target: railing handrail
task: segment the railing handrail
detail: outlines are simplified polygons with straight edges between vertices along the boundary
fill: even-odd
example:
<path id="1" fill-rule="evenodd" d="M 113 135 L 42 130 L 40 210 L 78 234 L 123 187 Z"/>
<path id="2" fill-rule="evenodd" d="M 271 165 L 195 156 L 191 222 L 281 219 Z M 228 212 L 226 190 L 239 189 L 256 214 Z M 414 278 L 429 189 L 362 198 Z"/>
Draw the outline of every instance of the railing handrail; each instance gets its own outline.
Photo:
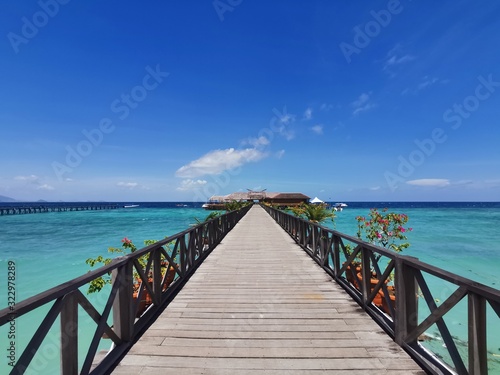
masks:
<path id="1" fill-rule="evenodd" d="M 73 374 L 78 362 L 75 340 L 74 323 L 76 307 L 80 304 L 97 324 L 95 333 L 81 373 L 85 374 L 104 373 L 114 366 L 116 360 L 125 353 L 160 310 L 164 308 L 201 263 L 222 239 L 250 209 L 252 205 L 227 213 L 168 237 L 127 255 L 115 258 L 108 264 L 17 303 L 14 309 L 6 308 L 0 310 L 0 327 L 48 303 L 55 302 L 11 371 L 11 374 L 22 374 L 28 366 L 34 355 L 40 346 L 43 338 L 37 337 L 37 333 L 45 336 L 57 317 L 61 315 L 61 327 L 73 326 L 71 333 L 65 328 L 61 328 L 61 370 L 64 375 Z M 102 276 L 113 272 L 113 285 L 102 315 L 95 309 L 90 301 L 80 292 L 79 288 Z M 135 314 L 139 303 L 132 300 L 133 272 L 135 268 L 142 280 L 138 292 L 138 298 L 145 293 L 151 293 L 153 306 L 136 320 Z M 116 346 L 109 354 L 116 353 L 107 357 L 91 371 L 91 365 L 97 365 L 93 361 L 98 342 L 103 333 L 108 334 Z M 159 263 L 163 260 L 168 260 L 174 269 L 174 280 L 171 286 L 165 289 L 165 284 L 170 268 L 162 275 Z M 148 254 L 148 263 L 145 269 L 138 268 L 138 259 Z M 113 306 L 113 315 L 114 329 L 107 325 L 109 315 Z M 143 279 L 151 273 L 153 280 L 151 285 L 145 284 Z M 175 242 L 173 250 L 168 254 L 164 246 Z M 181 259 L 173 262 L 178 255 Z"/>
<path id="2" fill-rule="evenodd" d="M 488 286 L 421 261 L 414 257 L 400 254 L 364 241 L 360 239 L 303 219 L 269 206 L 261 205 L 271 216 L 317 263 L 361 305 L 377 323 L 424 368 L 433 374 L 487 374 L 486 315 L 487 302 L 500 319 L 500 291 Z M 450 333 L 442 317 L 456 305 L 464 297 L 468 298 L 468 304 L 469 365 L 467 369 L 455 346 Z M 437 324 L 453 363 L 454 369 L 431 354 L 417 342 L 417 337 L 433 324 Z M 459 287 L 438 307 L 421 272 L 429 274 Z M 384 298 L 389 300 L 386 283 L 391 272 L 395 272 L 396 298 L 396 307 L 391 309 L 388 314 L 383 312 L 372 303 L 376 293 L 380 290 L 386 294 Z M 353 262 L 357 253 L 361 257 L 362 277 L 353 283 L 348 281 L 347 266 Z M 432 313 L 421 322 L 418 322 L 418 293 L 419 289 Z M 390 259 L 389 265 L 382 271 L 379 266 L 376 255 Z M 371 271 L 373 267 L 379 280 L 375 287 L 370 286 Z M 343 239 L 356 245 L 349 256 L 345 249 Z M 341 264 L 341 254 L 347 259 Z"/>
<path id="3" fill-rule="evenodd" d="M 322 230 L 327 231 L 350 242 L 355 243 L 380 254 L 388 258 L 395 259 L 401 259 L 404 263 L 411 264 L 426 272 L 456 285 L 466 285 L 476 293 L 492 299 L 496 298 L 500 299 L 500 290 L 491 287 L 481 283 L 454 273 L 450 272 L 438 267 L 422 261 L 414 256 L 410 256 L 398 253 L 365 241 L 354 236 L 346 234 L 324 226 L 318 223 L 314 223 L 287 213 L 283 212 L 285 214 L 312 225 Z M 272 210 L 278 210 L 276 209 L 271 207 Z"/>

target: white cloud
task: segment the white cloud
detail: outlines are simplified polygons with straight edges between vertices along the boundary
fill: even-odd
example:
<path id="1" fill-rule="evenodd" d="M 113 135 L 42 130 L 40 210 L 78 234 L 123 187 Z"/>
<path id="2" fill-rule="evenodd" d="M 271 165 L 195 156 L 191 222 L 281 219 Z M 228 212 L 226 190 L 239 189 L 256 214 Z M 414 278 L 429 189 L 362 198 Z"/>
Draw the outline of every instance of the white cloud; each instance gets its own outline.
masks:
<path id="1" fill-rule="evenodd" d="M 23 181 L 30 185 L 34 185 L 37 190 L 46 190 L 50 191 L 55 189 L 54 187 L 48 184 L 43 182 L 41 177 L 31 174 L 33 175 L 25 176 L 17 176 L 13 178 L 18 181 Z"/>
<path id="2" fill-rule="evenodd" d="M 280 131 L 279 134 L 283 136 L 285 139 L 289 141 L 295 138 L 295 132 L 292 130 L 288 130 L 283 127 Z"/>
<path id="3" fill-rule="evenodd" d="M 415 59 L 413 56 L 407 54 L 400 57 L 394 54 L 395 55 L 390 56 L 385 62 L 385 68 L 390 67 L 388 66 L 396 65 L 404 63 L 411 61 Z"/>
<path id="4" fill-rule="evenodd" d="M 421 82 L 415 87 L 417 88 L 407 88 L 403 90 L 401 94 L 403 95 L 410 94 L 410 93 L 416 95 L 420 91 L 429 87 L 437 83 L 443 84 L 447 84 L 447 80 L 441 80 L 436 77 L 423 76 Z"/>
<path id="5" fill-rule="evenodd" d="M 409 54 L 401 52 L 402 46 L 398 44 L 388 52 L 383 62 L 383 70 L 389 74 L 393 79 L 396 75 L 396 71 L 403 69 L 398 66 L 409 62 L 415 60 L 415 57 Z"/>
<path id="6" fill-rule="evenodd" d="M 363 112 L 369 110 L 376 107 L 375 106 L 375 105 L 371 103 L 369 103 L 365 105 L 365 106 L 357 108 L 353 111 L 353 115 L 357 115 L 358 113 Z"/>
<path id="7" fill-rule="evenodd" d="M 351 104 L 354 109 L 353 111 L 353 115 L 357 115 L 358 113 L 366 111 L 375 107 L 377 106 L 371 102 L 370 103 L 370 98 L 371 92 L 368 93 L 363 93 L 359 96 L 357 100 L 353 101 Z"/>
<path id="8" fill-rule="evenodd" d="M 295 137 L 295 133 L 291 128 L 290 130 L 290 125 L 295 122 L 296 116 L 287 112 L 287 108 L 284 106 L 282 114 L 276 108 L 272 110 L 276 117 L 272 119 L 271 130 L 276 132 L 287 140 L 291 140 Z M 277 121 L 277 125 L 276 123 L 275 119 Z"/>
<path id="9" fill-rule="evenodd" d="M 311 129 L 314 133 L 318 135 L 322 135 L 323 133 L 323 125 L 319 124 L 317 125 L 316 125 L 312 127 L 311 128 Z"/>
<path id="10" fill-rule="evenodd" d="M 427 76 L 425 76 L 424 78 L 423 76 L 423 81 L 417 86 L 418 90 L 421 90 L 429 86 L 434 84 L 434 83 L 438 82 L 438 78 L 435 77 L 431 78 Z"/>
<path id="11" fill-rule="evenodd" d="M 331 104 L 323 103 L 322 105 L 321 103 L 320 110 L 324 111 L 328 111 L 327 112 L 334 108 L 333 104 Z"/>
<path id="12" fill-rule="evenodd" d="M 312 115 L 313 111 L 312 108 L 307 108 L 304 113 L 303 118 L 304 120 L 308 120 L 312 119 Z"/>
<path id="13" fill-rule="evenodd" d="M 120 187 L 131 189 L 134 189 L 138 187 L 140 185 L 136 182 L 118 182 L 116 185 Z"/>
<path id="14" fill-rule="evenodd" d="M 447 179 L 418 179 L 416 180 L 411 180 L 406 182 L 407 184 L 415 186 L 430 187 L 442 187 L 449 186 L 451 182 Z"/>
<path id="15" fill-rule="evenodd" d="M 244 144 L 248 144 L 254 147 L 255 148 L 266 146 L 270 144 L 270 143 L 269 139 L 264 136 L 260 136 L 259 138 L 249 138 L 242 143 Z"/>
<path id="16" fill-rule="evenodd" d="M 375 187 L 370 187 L 369 190 L 374 191 L 380 190 L 381 187 L 379 186 L 373 186 Z"/>
<path id="17" fill-rule="evenodd" d="M 250 162 L 255 162 L 267 157 L 268 154 L 255 148 L 250 148 L 239 150 L 235 150 L 233 147 L 228 149 L 220 150 L 214 150 L 193 161 L 188 164 L 183 166 L 176 171 L 176 176 L 183 178 L 193 178 L 205 175 L 217 175 L 227 170 L 230 170 L 238 167 Z"/>
<path id="18" fill-rule="evenodd" d="M 356 108 L 359 107 L 363 106 L 364 104 L 368 102 L 369 98 L 371 93 L 362 93 L 357 100 L 356 100 L 352 102 L 352 106 Z"/>
<path id="19" fill-rule="evenodd" d="M 292 114 L 284 113 L 279 117 L 279 121 L 283 124 L 288 124 L 294 122 L 295 122 L 296 116 Z"/>
<path id="20" fill-rule="evenodd" d="M 35 175 L 30 175 L 28 176 L 16 176 L 14 179 L 16 180 L 29 182 L 33 183 L 37 183 L 40 181 L 40 177 L 39 177 Z"/>
<path id="21" fill-rule="evenodd" d="M 198 179 L 199 180 L 186 179 L 182 181 L 181 182 L 181 186 L 179 186 L 176 190 L 182 191 L 193 190 L 201 187 L 206 184 L 207 184 L 207 181 Z"/>
<path id="22" fill-rule="evenodd" d="M 285 152 L 285 150 L 281 150 L 277 152 L 276 155 L 277 158 L 280 159 L 284 156 Z"/>
<path id="23" fill-rule="evenodd" d="M 56 189 L 52 186 L 47 184 L 44 184 L 40 185 L 36 188 L 42 190 L 46 190 L 50 191 Z"/>

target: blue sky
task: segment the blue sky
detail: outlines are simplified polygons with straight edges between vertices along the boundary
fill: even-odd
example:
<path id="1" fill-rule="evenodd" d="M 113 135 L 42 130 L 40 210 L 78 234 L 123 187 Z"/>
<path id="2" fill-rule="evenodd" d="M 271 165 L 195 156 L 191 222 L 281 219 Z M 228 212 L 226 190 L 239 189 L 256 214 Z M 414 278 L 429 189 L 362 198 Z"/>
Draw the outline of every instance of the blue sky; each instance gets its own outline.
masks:
<path id="1" fill-rule="evenodd" d="M 141 2 L 46 0 L 0 4 L 0 76 L 0 194 L 21 200 L 202 201 L 213 194 L 225 194 L 249 188 L 303 193 L 333 201 L 500 201 L 500 3 L 493 1 L 353 1 L 349 2 L 281 0 L 272 1 L 224 0 Z"/>

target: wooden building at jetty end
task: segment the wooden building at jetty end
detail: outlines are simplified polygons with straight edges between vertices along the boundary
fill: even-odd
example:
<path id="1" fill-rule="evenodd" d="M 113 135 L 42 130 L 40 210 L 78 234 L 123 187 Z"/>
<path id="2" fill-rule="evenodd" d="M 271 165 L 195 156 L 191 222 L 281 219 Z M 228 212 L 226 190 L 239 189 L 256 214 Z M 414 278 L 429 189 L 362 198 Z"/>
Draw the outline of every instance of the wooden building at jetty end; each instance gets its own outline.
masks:
<path id="1" fill-rule="evenodd" d="M 303 203 L 307 203 L 311 198 L 301 193 L 266 192 L 265 190 L 257 191 L 250 190 L 247 192 L 237 192 L 222 196 L 213 195 L 208 202 L 203 205 L 202 207 L 209 210 L 219 210 L 225 208 L 225 204 L 233 201 L 244 202 L 255 202 L 271 204 L 271 205 L 279 207 L 288 207 L 297 206 Z"/>

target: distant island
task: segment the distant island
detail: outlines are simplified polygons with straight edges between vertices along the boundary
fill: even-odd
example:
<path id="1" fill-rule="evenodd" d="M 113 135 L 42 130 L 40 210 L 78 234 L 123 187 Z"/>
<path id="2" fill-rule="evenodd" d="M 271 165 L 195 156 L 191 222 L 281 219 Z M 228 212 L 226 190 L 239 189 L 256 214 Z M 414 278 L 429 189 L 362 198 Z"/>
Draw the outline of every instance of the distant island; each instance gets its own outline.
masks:
<path id="1" fill-rule="evenodd" d="M 0 195 L 0 202 L 17 202 L 17 200 L 9 197 Z"/>

